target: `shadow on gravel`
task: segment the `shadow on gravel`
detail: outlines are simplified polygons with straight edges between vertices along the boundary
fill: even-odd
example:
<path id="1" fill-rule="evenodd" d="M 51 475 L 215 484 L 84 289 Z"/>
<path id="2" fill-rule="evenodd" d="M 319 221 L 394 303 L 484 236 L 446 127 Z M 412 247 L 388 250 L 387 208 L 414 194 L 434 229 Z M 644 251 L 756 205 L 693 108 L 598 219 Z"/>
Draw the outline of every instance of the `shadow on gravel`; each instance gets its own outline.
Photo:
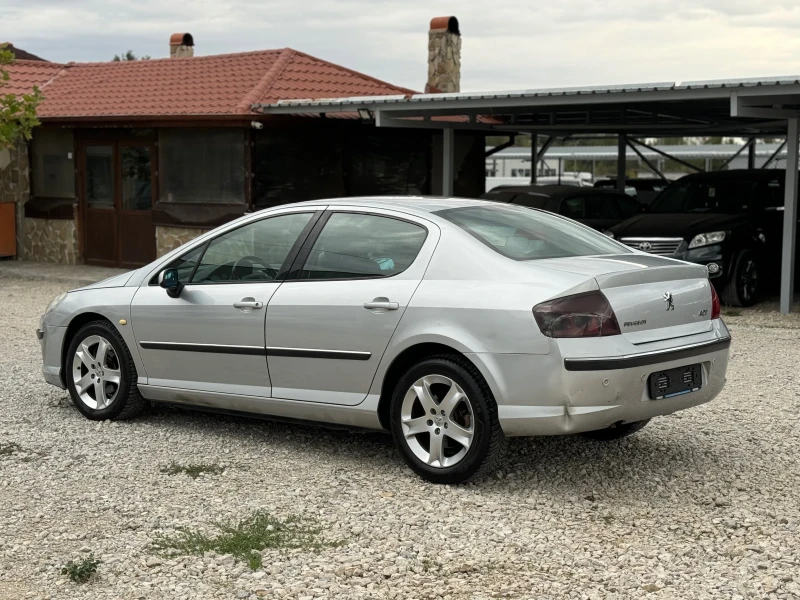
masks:
<path id="1" fill-rule="evenodd" d="M 510 439 L 506 463 L 499 476 L 492 476 L 472 485 L 488 492 L 512 491 L 516 494 L 536 491 L 584 497 L 598 491 L 618 498 L 667 497 L 676 494 L 696 494 L 702 485 L 675 485 L 686 481 L 701 483 L 706 480 L 734 482 L 738 470 L 733 465 L 745 459 L 716 444 L 713 437 L 706 438 L 702 430 L 683 435 L 660 427 L 657 419 L 644 432 L 626 439 L 602 443 L 573 435 L 565 436 Z M 406 471 L 408 478 L 416 478 L 396 453 L 390 435 L 377 432 L 356 432 L 326 428 L 311 424 L 301 424 L 211 413 L 172 407 L 160 407 L 137 421 L 157 427 L 167 426 L 198 435 L 207 435 L 248 453 L 279 450 L 291 452 L 303 461 L 324 460 L 336 454 L 353 469 L 366 469 L 375 474 L 385 473 L 389 467 L 396 474 Z"/>

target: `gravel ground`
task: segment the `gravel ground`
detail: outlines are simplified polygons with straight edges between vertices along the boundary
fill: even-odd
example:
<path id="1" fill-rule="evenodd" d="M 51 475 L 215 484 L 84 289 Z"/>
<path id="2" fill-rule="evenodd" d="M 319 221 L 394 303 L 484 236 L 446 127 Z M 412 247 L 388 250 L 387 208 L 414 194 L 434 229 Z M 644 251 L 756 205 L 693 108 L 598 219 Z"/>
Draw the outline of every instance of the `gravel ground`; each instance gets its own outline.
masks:
<path id="1" fill-rule="evenodd" d="M 800 320 L 751 309 L 727 319 L 735 337 L 727 387 L 712 404 L 658 420 L 632 439 L 603 444 L 576 437 L 511 440 L 507 469 L 488 480 L 462 487 L 438 487 L 419 480 L 400 462 L 387 435 L 350 433 L 162 408 L 130 423 L 96 423 L 83 419 L 62 391 L 44 384 L 40 374 L 41 359 L 34 333 L 38 316 L 51 298 L 68 286 L 63 283 L 0 278 L 0 444 L 15 451 L 0 455 L 0 598 L 116 599 L 139 598 L 523 598 L 800 598 L 800 505 L 796 496 L 800 486 Z M 263 569 L 255 571 L 223 554 L 165 559 L 150 549 L 155 535 L 184 525 L 204 530 L 217 520 L 246 517 L 261 508 L 280 518 L 298 513 L 318 520 L 326 540 L 342 544 L 317 550 L 264 550 Z M 67 561 L 91 553 L 103 560 L 95 577 L 79 586 L 59 572 Z M 172 462 L 216 464 L 226 469 L 220 474 L 192 478 L 160 472 Z"/>

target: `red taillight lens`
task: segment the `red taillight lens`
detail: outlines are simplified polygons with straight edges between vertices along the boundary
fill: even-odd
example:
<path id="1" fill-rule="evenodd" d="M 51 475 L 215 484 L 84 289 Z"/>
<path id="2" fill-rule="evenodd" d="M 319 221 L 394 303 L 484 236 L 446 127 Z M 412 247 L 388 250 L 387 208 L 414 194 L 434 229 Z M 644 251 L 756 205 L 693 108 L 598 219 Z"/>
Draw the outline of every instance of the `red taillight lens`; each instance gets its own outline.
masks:
<path id="1" fill-rule="evenodd" d="M 573 338 L 594 337 L 618 335 L 621 333 L 616 316 L 607 299 L 599 290 L 546 301 L 532 308 L 535 319 L 542 333 L 546 336 L 554 338 Z"/>
<path id="2" fill-rule="evenodd" d="M 710 282 L 711 292 L 711 302 L 712 306 L 711 311 L 711 320 L 720 318 L 720 300 L 718 295 L 713 285 Z"/>

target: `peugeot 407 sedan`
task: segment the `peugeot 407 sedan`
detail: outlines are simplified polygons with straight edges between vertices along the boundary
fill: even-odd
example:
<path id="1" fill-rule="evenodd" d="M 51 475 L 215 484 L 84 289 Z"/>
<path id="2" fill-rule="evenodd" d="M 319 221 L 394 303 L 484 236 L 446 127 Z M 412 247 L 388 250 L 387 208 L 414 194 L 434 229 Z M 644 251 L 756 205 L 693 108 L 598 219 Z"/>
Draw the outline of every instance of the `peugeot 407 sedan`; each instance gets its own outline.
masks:
<path id="1" fill-rule="evenodd" d="M 255 213 L 209 232 L 141 269 L 56 297 L 43 315 L 39 331 L 47 381 L 68 391 L 77 408 L 89 419 L 126 419 L 137 415 L 150 402 L 192 405 L 211 409 L 391 431 L 403 460 L 425 480 L 455 484 L 484 473 L 500 463 L 507 437 L 583 433 L 599 440 L 612 440 L 638 431 L 652 418 L 711 401 L 724 385 L 731 337 L 719 316 L 719 303 L 705 267 L 636 251 L 571 220 L 544 211 L 477 200 L 409 198 L 356 198 L 287 205 Z"/>

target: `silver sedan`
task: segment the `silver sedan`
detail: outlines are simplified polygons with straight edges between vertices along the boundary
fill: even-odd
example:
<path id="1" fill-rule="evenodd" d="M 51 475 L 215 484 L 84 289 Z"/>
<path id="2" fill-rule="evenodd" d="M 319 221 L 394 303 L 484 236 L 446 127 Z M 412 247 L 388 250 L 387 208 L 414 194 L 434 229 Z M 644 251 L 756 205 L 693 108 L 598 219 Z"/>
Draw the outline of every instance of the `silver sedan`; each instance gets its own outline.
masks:
<path id="1" fill-rule="evenodd" d="M 457 483 L 483 474 L 500 463 L 508 437 L 579 433 L 611 441 L 638 431 L 652 418 L 711 401 L 724 385 L 731 337 L 719 314 L 719 302 L 704 267 L 638 252 L 571 220 L 533 209 L 471 200 L 402 197 L 320 201 L 283 206 L 255 213 L 209 232 L 140 269 L 57 297 L 49 306 L 38 330 L 47 382 L 68 390 L 77 408 L 89 419 L 129 419 L 152 402 L 189 405 L 219 410 L 391 431 L 402 458 L 417 474 L 435 483 Z"/>

